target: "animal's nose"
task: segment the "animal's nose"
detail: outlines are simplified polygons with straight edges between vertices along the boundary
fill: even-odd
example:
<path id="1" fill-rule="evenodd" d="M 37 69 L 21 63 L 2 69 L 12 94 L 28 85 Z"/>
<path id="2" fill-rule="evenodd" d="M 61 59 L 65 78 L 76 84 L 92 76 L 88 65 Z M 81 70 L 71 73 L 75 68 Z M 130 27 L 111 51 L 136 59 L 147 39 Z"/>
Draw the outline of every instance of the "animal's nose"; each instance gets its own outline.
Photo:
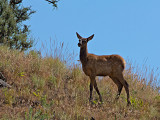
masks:
<path id="1" fill-rule="evenodd" d="M 82 44 L 78 43 L 78 47 L 82 46 L 80 45 Z"/>

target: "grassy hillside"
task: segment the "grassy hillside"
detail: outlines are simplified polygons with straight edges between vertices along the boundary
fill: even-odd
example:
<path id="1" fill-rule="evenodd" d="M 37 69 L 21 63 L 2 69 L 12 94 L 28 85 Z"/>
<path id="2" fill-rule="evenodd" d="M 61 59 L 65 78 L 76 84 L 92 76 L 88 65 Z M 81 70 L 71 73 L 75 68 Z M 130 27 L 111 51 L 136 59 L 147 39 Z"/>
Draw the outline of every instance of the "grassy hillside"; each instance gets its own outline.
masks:
<path id="1" fill-rule="evenodd" d="M 149 119 L 156 120 L 160 119 L 160 94 L 158 93 L 158 89 L 155 84 L 158 79 L 154 76 L 150 78 L 149 83 L 145 77 L 145 72 L 135 72 L 135 67 L 129 62 L 125 71 L 124 70 L 125 78 L 128 82 L 130 86 L 131 106 L 127 107 L 126 96 L 125 90 L 123 89 L 120 98 L 117 103 L 113 102 L 116 95 L 117 89 L 116 85 L 108 77 L 102 78 L 97 78 L 97 83 L 103 98 L 104 104 L 99 103 L 98 96 L 94 90 L 93 94 L 94 100 L 92 104 L 88 102 L 89 94 L 89 78 L 85 76 L 79 65 L 71 64 L 73 65 L 68 65 L 66 61 L 61 59 L 58 54 L 59 57 L 55 57 L 47 56 L 42 58 L 39 54 L 33 51 L 26 54 L 15 50 L 10 50 L 5 47 L 0 47 L 0 70 L 6 78 L 7 83 L 13 87 L 11 88 L 0 88 L 0 120 L 12 119 L 15 120 L 19 119 L 20 120 L 24 119 L 27 120 L 45 120 L 43 119 L 50 120 L 50 119 L 57 120 L 113 120 L 135 120 L 140 119 L 144 120 Z M 62 54 L 60 51 L 56 53 Z M 68 56 L 63 57 L 67 58 Z"/>

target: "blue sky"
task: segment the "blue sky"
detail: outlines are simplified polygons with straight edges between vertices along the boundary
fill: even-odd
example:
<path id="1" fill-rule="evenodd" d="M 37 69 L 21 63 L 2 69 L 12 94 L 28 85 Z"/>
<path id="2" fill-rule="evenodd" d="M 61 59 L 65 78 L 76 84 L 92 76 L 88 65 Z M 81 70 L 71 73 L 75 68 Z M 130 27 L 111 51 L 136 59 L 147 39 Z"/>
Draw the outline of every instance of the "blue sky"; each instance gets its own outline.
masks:
<path id="1" fill-rule="evenodd" d="M 24 0 L 23 5 L 26 6 L 32 6 L 32 9 L 37 11 L 31 18 L 27 23 L 27 24 L 31 25 L 31 34 L 39 43 L 35 46 L 38 50 L 41 46 L 41 42 L 47 41 L 49 43 L 50 39 L 55 40 L 56 39 L 65 43 L 71 51 L 78 55 L 79 53 L 79 49 L 77 45 L 78 41 L 76 34 L 77 31 L 81 36 L 85 37 L 89 37 L 90 35 L 95 34 L 93 40 L 88 43 L 88 52 L 100 55 L 107 54 L 105 55 L 114 54 L 118 54 L 127 59 L 131 59 L 137 63 L 141 65 L 147 59 L 146 65 L 153 67 L 159 67 L 160 65 L 160 6 L 159 8 L 160 2 L 159 0 L 103 0 L 61 0 L 58 4 L 58 9 L 54 10 L 52 6 L 48 4 L 45 0 Z"/>

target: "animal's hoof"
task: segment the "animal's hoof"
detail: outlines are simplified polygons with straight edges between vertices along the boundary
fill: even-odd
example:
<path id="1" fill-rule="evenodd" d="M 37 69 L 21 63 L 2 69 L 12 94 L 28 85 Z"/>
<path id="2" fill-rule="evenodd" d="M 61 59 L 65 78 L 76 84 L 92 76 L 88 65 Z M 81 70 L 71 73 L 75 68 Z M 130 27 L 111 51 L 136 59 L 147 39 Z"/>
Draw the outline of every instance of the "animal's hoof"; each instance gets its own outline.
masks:
<path id="1" fill-rule="evenodd" d="M 103 105 L 103 103 L 105 102 L 101 101 L 97 104 L 99 105 Z"/>
<path id="2" fill-rule="evenodd" d="M 103 104 L 103 100 L 100 100 L 100 103 Z"/>
<path id="3" fill-rule="evenodd" d="M 100 102 L 103 102 L 102 98 L 103 97 L 99 96 Z"/>
<path id="4" fill-rule="evenodd" d="M 119 95 L 118 94 L 115 98 L 115 100 L 118 100 L 119 99 Z"/>
<path id="5" fill-rule="evenodd" d="M 128 100 L 127 106 L 130 106 L 131 104 L 130 100 L 129 102 Z"/>
<path id="6" fill-rule="evenodd" d="M 93 102 L 93 99 L 91 98 L 89 98 L 89 102 Z"/>
<path id="7" fill-rule="evenodd" d="M 90 120 L 95 120 L 94 116 L 93 118 L 92 116 Z"/>

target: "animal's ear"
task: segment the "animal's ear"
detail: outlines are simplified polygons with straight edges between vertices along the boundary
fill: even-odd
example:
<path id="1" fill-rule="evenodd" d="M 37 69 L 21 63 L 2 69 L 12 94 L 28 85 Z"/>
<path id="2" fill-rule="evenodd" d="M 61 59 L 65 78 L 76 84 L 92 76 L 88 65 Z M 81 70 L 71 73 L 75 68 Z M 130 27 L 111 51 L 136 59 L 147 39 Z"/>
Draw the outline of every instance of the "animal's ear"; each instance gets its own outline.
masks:
<path id="1" fill-rule="evenodd" d="M 94 36 L 94 34 L 92 35 L 86 39 L 88 40 L 86 41 L 92 40 Z"/>
<path id="2" fill-rule="evenodd" d="M 79 39 L 83 38 L 76 32 L 76 34 L 78 38 Z"/>

